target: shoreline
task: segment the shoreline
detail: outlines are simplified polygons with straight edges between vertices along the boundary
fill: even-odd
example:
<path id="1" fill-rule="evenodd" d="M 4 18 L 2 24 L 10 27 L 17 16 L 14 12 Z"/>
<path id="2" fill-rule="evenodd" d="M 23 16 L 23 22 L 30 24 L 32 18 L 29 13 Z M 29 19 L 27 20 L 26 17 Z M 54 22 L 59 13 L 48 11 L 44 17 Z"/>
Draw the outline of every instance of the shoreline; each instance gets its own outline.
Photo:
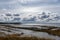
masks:
<path id="1" fill-rule="evenodd" d="M 22 31 L 20 29 L 28 30 L 30 30 L 36 32 L 44 32 L 50 34 L 48 35 L 52 35 L 60 37 L 60 27 L 56 27 L 52 26 L 53 27 L 48 26 L 44 26 L 36 25 L 31 25 L 34 27 L 30 27 L 28 24 L 29 27 L 24 26 L 26 27 L 19 27 L 15 25 L 15 26 L 10 25 L 6 24 L 8 25 L 0 25 L 0 30 L 3 30 L 4 32 L 7 31 L 8 33 L 12 31 L 13 30 L 17 31 L 19 30 L 15 30 L 18 29 L 20 30 L 18 31 Z M 24 34 L 23 31 L 22 33 Z M 6 29 L 5 30 L 5 28 L 6 28 Z M 47 29 L 46 30 L 46 28 L 47 28 Z M 2 34 L 3 34 L 3 33 L 2 32 Z M 14 33 L 13 32 L 13 34 L 14 34 Z M 19 33 L 18 32 L 18 34 L 19 34 Z"/>

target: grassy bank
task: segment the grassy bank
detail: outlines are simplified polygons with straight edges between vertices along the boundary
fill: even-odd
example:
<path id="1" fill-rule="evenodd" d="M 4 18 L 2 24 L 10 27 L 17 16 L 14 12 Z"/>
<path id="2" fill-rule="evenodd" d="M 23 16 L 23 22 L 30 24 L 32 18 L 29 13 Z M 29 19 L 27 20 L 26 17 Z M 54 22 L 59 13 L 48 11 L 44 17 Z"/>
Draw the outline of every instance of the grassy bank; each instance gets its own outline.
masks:
<path id="1" fill-rule="evenodd" d="M 8 35 L 4 37 L 0 37 L 0 40 L 53 40 L 49 38 L 43 38 L 31 37 L 21 37 L 17 35 L 19 34 L 11 34 L 13 35 Z"/>
<path id="2" fill-rule="evenodd" d="M 36 25 L 36 27 L 16 27 L 9 25 L 1 25 L 1 28 L 0 29 L 4 31 L 11 32 L 10 30 L 15 30 L 15 28 L 17 29 L 22 29 L 35 31 L 38 32 L 36 31 L 41 32 L 45 32 L 51 35 L 53 35 L 60 36 L 60 28 L 56 27 L 51 26 L 53 27 L 47 26 L 38 26 L 40 27 L 46 27 L 48 29 L 39 28 L 38 29 Z M 43 38 L 31 37 L 33 36 L 29 37 L 24 36 L 26 37 L 19 37 L 22 35 L 18 34 L 7 35 L 3 32 L 1 32 L 0 35 L 4 35 L 2 36 L 0 36 L 0 40 L 53 40 L 49 38 Z M 14 29 L 12 29 L 10 28 L 14 28 Z M 51 29 L 56 29 L 54 30 Z M 6 31 L 6 29 L 7 29 L 7 30 Z"/>
<path id="3" fill-rule="evenodd" d="M 52 35 L 60 36 L 60 30 L 49 30 L 46 32 Z"/>

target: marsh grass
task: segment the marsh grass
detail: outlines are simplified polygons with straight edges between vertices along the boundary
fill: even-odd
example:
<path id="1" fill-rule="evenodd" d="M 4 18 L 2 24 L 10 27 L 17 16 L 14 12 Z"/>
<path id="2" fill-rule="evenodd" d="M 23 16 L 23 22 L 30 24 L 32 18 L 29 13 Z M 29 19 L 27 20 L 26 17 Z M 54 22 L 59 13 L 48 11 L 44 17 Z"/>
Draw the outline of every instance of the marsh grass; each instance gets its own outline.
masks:
<path id="1" fill-rule="evenodd" d="M 6 36 L 0 36 L 0 38 L 0 40 L 53 40 L 49 38 L 43 38 L 31 37 L 33 36 L 29 37 L 24 36 L 26 37 L 19 37 L 22 35 L 18 34 L 7 35 L 5 33 L 1 32 L 0 31 L 0 35 L 1 35 L 1 34 Z M 48 34 L 60 36 L 60 29 L 54 30 L 50 30 L 55 28 L 57 27 L 48 27 L 48 29 L 41 29 L 35 28 L 31 27 L 33 28 L 20 27 L 12 27 L 14 26 L 8 27 L 9 25 L 6 27 L 4 27 L 8 29 L 12 28 L 23 29 L 35 31 L 38 32 L 36 31 L 43 32 L 47 32 Z M 46 27 L 48 26 L 44 26 L 42 27 Z M 7 31 L 10 32 L 10 31 L 11 30 Z M 4 31 L 5 31 L 5 30 L 4 29 Z"/>
<path id="2" fill-rule="evenodd" d="M 48 30 L 47 32 L 50 34 L 58 36 L 60 36 L 60 30 Z"/>
<path id="3" fill-rule="evenodd" d="M 53 39 L 47 38 L 43 38 L 31 37 L 20 37 L 19 34 L 11 34 L 13 35 L 8 35 L 4 37 L 0 37 L 0 40 L 51 40 Z"/>

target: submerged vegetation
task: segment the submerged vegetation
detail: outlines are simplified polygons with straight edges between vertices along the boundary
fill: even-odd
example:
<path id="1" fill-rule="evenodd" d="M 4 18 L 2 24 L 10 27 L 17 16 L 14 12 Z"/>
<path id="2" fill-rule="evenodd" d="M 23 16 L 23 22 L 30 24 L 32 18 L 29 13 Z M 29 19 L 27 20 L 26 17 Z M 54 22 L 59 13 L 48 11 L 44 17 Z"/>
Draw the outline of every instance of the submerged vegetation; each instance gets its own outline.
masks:
<path id="1" fill-rule="evenodd" d="M 58 27 L 51 26 L 53 27 L 47 26 L 38 26 L 43 28 L 37 28 L 38 24 L 36 27 L 16 27 L 9 25 L 0 25 L 0 30 L 7 31 L 7 32 L 11 32 L 11 30 L 15 30 L 15 28 L 19 29 L 23 29 L 35 31 L 38 32 L 36 31 L 41 32 L 45 32 L 51 35 L 55 35 L 60 37 L 60 28 Z M 29 36 L 31 37 L 28 36 L 29 37 L 26 36 L 21 37 L 21 35 L 25 34 L 24 33 L 18 34 L 7 34 L 3 32 L 0 32 L 0 40 L 54 40 L 50 38 L 40 38 L 33 36 Z M 46 28 L 48 29 L 45 29 Z"/>
<path id="2" fill-rule="evenodd" d="M 49 38 L 43 38 L 31 37 L 25 37 L 27 36 L 23 37 L 18 36 L 18 34 L 11 34 L 13 35 L 8 35 L 4 37 L 0 37 L 0 40 L 53 40 Z"/>

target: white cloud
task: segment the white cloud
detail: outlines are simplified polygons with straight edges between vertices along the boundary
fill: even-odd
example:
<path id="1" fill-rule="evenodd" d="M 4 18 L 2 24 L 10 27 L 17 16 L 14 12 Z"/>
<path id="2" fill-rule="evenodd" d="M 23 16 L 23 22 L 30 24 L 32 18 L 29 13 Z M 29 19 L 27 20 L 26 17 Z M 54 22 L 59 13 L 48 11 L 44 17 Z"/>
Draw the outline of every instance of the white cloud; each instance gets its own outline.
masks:
<path id="1" fill-rule="evenodd" d="M 48 2 L 46 3 L 53 2 L 58 2 L 58 0 L 16 0 L 19 1 L 21 3 L 26 3 L 33 2 L 31 3 L 38 2 L 45 2 L 43 3 Z"/>
<path id="2" fill-rule="evenodd" d="M 58 0 L 12 0 L 8 2 L 4 2 L 4 3 L 1 2 L 2 4 L 5 4 L 6 3 L 6 4 L 14 4 L 15 5 L 16 4 L 16 6 L 13 7 L 18 7 L 12 10 L 8 10 L 11 11 L 12 13 L 21 13 L 22 12 L 24 13 L 25 12 L 25 13 L 35 13 L 40 11 L 43 11 L 45 6 L 44 7 L 42 6 L 42 8 L 38 6 L 38 7 L 31 7 L 31 6 L 30 7 L 27 7 L 27 6 L 23 6 L 21 4 L 19 5 L 17 3 L 21 2 L 20 3 L 28 3 L 28 2 L 57 2 Z M 50 7 L 48 5 L 46 9 Z M 10 6 L 12 8 L 11 6 Z M 18 6 L 17 5 L 18 5 Z M 50 6 L 51 7 L 51 6 Z M 56 6 L 55 6 L 56 7 Z"/>
<path id="3" fill-rule="evenodd" d="M 41 2 L 57 2 L 59 0 L 38 0 Z"/>
<path id="4" fill-rule="evenodd" d="M 0 1 L 0 4 L 12 4 L 17 2 L 13 0 L 9 1 L 5 0 L 7 1 Z"/>
<path id="5" fill-rule="evenodd" d="M 43 3 L 46 4 L 53 2 L 57 2 L 59 0 L 7 0 L 9 1 L 5 0 L 7 1 L 0 1 L 0 6 L 3 7 L 1 6 L 5 6 L 8 8 L 9 7 L 13 8 L 11 7 L 17 7 L 22 6 L 23 3 L 25 6 L 29 5 L 27 6 L 32 6 L 30 5 L 34 6 L 38 5 L 42 5 Z M 25 5 L 25 4 L 26 4 L 27 5 Z M 8 6 L 6 6 L 6 5 L 7 5 Z"/>
<path id="6" fill-rule="evenodd" d="M 9 1 L 5 0 L 7 1 L 0 1 L 1 6 L 2 5 L 5 4 L 3 5 L 8 4 L 15 4 L 13 5 L 17 4 L 21 4 L 19 5 L 24 4 L 29 4 L 33 3 L 31 4 L 36 3 L 49 3 L 54 2 L 58 2 L 58 0 L 7 0 Z"/>

